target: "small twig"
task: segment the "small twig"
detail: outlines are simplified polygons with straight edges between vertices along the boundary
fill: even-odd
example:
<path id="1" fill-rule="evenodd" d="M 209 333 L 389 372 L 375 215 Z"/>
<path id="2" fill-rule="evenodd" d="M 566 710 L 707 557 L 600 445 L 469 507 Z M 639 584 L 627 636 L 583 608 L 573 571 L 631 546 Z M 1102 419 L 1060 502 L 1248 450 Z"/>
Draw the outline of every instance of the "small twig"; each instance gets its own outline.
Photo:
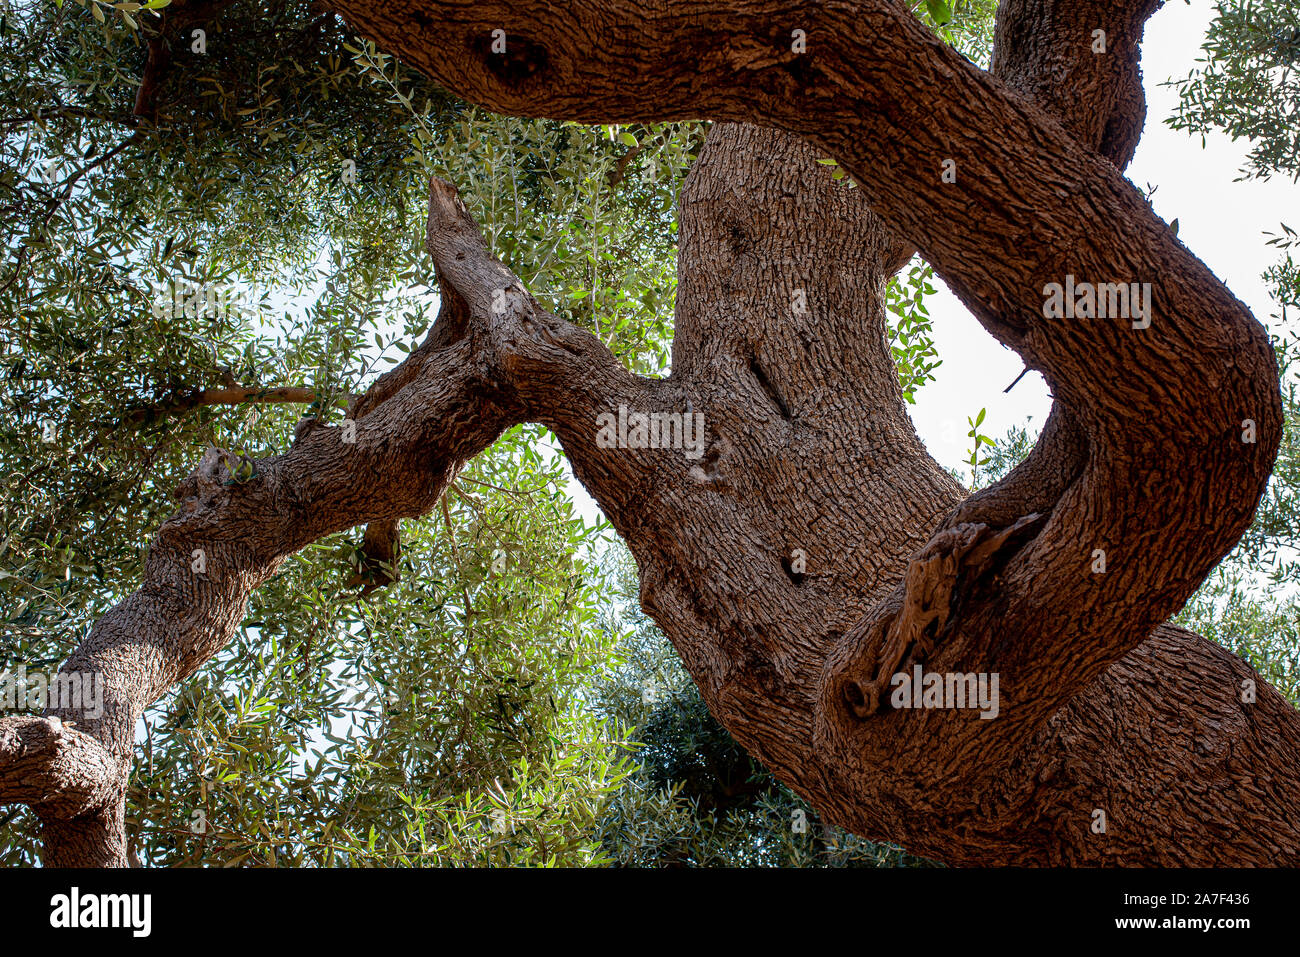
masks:
<path id="1" fill-rule="evenodd" d="M 1012 383 L 1004 390 L 1004 394 L 1009 393 L 1014 386 L 1031 370 L 1027 367 L 1022 370 L 1022 371 Z"/>
<path id="2" fill-rule="evenodd" d="M 551 483 L 548 481 L 532 489 L 511 489 L 502 487 L 491 483 L 463 476 L 456 481 L 463 481 L 487 487 L 508 494 L 519 496 L 524 496 L 533 494 L 542 491 Z"/>
<path id="3" fill-rule="evenodd" d="M 458 570 L 461 566 L 459 551 L 455 541 L 455 537 L 450 517 L 446 493 L 440 499 L 443 514 L 447 529 L 449 541 Z M 473 611 L 471 602 L 467 587 L 462 580 L 462 593 L 465 604 L 467 622 Z M 467 638 L 467 649 L 468 647 L 468 636 Z"/>
<path id="4" fill-rule="evenodd" d="M 317 401 L 317 393 L 310 388 L 293 386 L 261 387 L 227 386 L 229 387 L 204 389 L 178 395 L 154 405 L 135 407 L 126 417 L 127 422 L 135 423 L 150 416 L 175 415 L 184 413 L 203 406 L 253 404 L 309 404 Z"/>
<path id="5" fill-rule="evenodd" d="M 116 146 L 95 160 L 82 166 L 56 186 L 65 187 L 64 194 L 57 202 L 61 202 L 67 199 L 71 192 L 71 188 L 86 174 L 98 168 L 128 147 L 137 143 L 144 138 L 143 132 L 138 130 L 126 138 Z"/>
<path id="6" fill-rule="evenodd" d="M 615 167 L 608 172 L 608 183 L 611 188 L 620 184 L 625 178 L 628 165 L 646 149 L 644 142 L 632 148 L 617 161 Z"/>
<path id="7" fill-rule="evenodd" d="M 17 125 L 39 121 L 60 116 L 68 116 L 101 121 L 134 128 L 134 123 L 132 119 L 116 116 L 107 115 L 85 108 L 62 104 L 38 107 L 34 112 L 0 119 L 0 127 Z"/>

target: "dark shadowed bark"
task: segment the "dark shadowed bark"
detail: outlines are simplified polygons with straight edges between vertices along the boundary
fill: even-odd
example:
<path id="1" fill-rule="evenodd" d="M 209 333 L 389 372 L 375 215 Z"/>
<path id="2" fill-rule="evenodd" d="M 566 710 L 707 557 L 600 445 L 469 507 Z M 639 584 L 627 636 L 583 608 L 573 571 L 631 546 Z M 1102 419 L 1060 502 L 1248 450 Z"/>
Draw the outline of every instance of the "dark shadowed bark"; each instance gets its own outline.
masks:
<path id="1" fill-rule="evenodd" d="M 683 192 L 673 371 L 666 381 L 635 378 L 593 336 L 546 313 L 492 255 L 449 184 L 432 183 L 428 241 L 443 291 L 443 311 L 429 341 L 354 404 L 355 445 L 336 428 L 305 429 L 287 454 L 259 462 L 255 481 L 231 487 L 215 450 L 180 490 L 181 512 L 158 531 L 141 588 L 104 618 L 63 670 L 104 673 L 111 691 L 100 721 L 67 714 L 0 721 L 0 799 L 34 804 L 45 822 L 50 863 L 122 864 L 121 805 L 136 721 L 148 703 L 215 654 L 241 621 L 249 594 L 292 552 L 323 534 L 367 522 L 381 546 L 398 520 L 427 513 L 458 468 L 514 422 L 540 421 L 557 434 L 577 474 L 632 549 L 640 567 L 642 604 L 670 637 L 718 721 L 831 822 L 951 863 L 1294 864 L 1300 861 L 1300 715 L 1242 661 L 1196 635 L 1165 624 L 1249 525 L 1273 463 L 1283 425 L 1276 369 L 1265 331 L 1122 178 L 1145 119 L 1136 46 L 1158 0 L 1005 0 L 991 73 L 983 73 L 938 42 L 899 3 L 572 3 L 333 0 L 352 25 L 453 91 L 493 110 L 593 122 L 709 117 L 717 122 Z M 926 453 L 910 424 L 885 338 L 884 284 L 913 251 L 919 249 L 990 333 L 1045 376 L 1057 401 L 1035 452 L 1003 482 L 970 497 Z M 999 716 L 985 721 L 977 709 L 893 709 L 889 681 L 920 664 L 926 672 L 998 674 Z M 677 449 L 604 448 L 597 420 L 619 412 L 702 414 L 708 445 L 698 459 Z M 1150 320 L 1045 316 L 1045 285 L 1077 282 L 1152 284 Z M 833 182 L 815 160 L 833 155 L 860 186 Z M 792 30 L 806 31 L 807 52 L 792 51 Z M 496 29 L 506 31 L 506 53 L 491 52 Z"/>

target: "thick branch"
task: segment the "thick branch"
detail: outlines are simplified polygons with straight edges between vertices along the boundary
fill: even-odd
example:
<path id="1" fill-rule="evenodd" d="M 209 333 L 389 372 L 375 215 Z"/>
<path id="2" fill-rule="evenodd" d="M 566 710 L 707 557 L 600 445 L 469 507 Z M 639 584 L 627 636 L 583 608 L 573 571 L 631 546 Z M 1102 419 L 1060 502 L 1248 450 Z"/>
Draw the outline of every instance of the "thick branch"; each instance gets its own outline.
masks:
<path id="1" fill-rule="evenodd" d="M 37 807 L 46 823 L 51 858 L 67 863 L 124 865 L 123 835 L 93 832 L 122 825 L 115 812 L 130 765 L 135 725 L 149 703 L 200 666 L 223 646 L 244 616 L 249 595 L 291 552 L 324 535 L 363 523 L 419 516 L 431 508 L 464 461 L 486 448 L 508 425 L 520 420 L 518 409 L 485 377 L 471 340 L 464 339 L 423 360 L 424 373 L 355 420 L 355 441 L 348 442 L 353 426 L 304 430 L 287 454 L 258 461 L 251 481 L 234 481 L 223 450 L 210 449 L 193 475 L 177 491 L 181 510 L 160 528 L 151 547 L 141 587 L 103 617 L 59 673 L 97 676 L 104 686 L 102 705 L 51 709 L 46 715 L 77 724 L 74 736 L 45 733 L 26 719 L 6 731 L 7 749 L 0 762 L 20 760 L 28 767 L 48 767 L 47 779 L 57 781 L 66 762 L 62 756 L 74 743 L 83 746 L 94 787 L 71 787 L 68 797 L 45 798 Z M 0 801 L 33 799 L 29 791 L 6 789 Z M 104 753 L 112 761 L 111 775 L 94 756 Z M 88 805 L 103 801 L 100 813 L 82 814 Z"/>
<path id="2" fill-rule="evenodd" d="M 121 767 L 96 740 L 56 718 L 16 716 L 0 720 L 0 803 L 25 803 L 52 817 L 73 818 L 105 806 L 120 793 L 122 786 Z"/>
<path id="3" fill-rule="evenodd" d="M 365 0 L 339 0 L 334 5 L 367 33 L 464 96 L 501 111 L 601 122 L 680 118 L 742 119 L 797 132 L 841 161 L 888 224 L 917 247 L 993 334 L 1044 373 L 1063 406 L 1051 431 L 1061 445 L 1016 480 L 1043 466 L 1053 487 L 1023 491 L 1049 508 L 1037 536 L 962 588 L 963 610 L 937 638 L 936 669 L 1003 672 L 1004 719 L 986 726 L 941 712 L 845 721 L 842 679 L 878 662 L 880 633 L 858 628 L 829 663 L 818 741 L 825 782 L 845 789 L 841 820 L 889 819 L 879 779 L 888 779 L 899 814 L 930 803 L 943 815 L 967 814 L 975 789 L 994 780 L 1040 725 L 1149 636 L 1155 624 L 1178 607 L 1247 527 L 1269 471 L 1282 426 L 1276 374 L 1264 331 L 1154 215 L 1114 166 L 1126 160 L 1137 125 L 1135 44 L 1152 3 L 1129 4 L 1078 36 L 1057 4 L 1039 4 L 1037 14 L 1062 28 L 1067 60 L 1083 75 L 1097 26 L 1106 31 L 1117 61 L 1085 78 L 1082 99 L 1107 122 L 1061 125 L 1043 110 L 940 47 L 898 4 L 883 1 L 798 9 L 772 2 L 734 3 L 722 28 L 691 4 L 578 4 L 562 19 L 534 5 L 372 4 Z M 681 650 L 697 677 L 716 676 L 709 703 L 734 720 L 791 680 L 789 654 L 808 655 L 766 636 L 749 591 L 709 573 L 694 589 L 721 587 L 713 611 L 734 593 L 746 614 L 681 621 L 710 634 Z M 1067 318 L 1044 311 L 1046 285 L 1078 282 L 1150 284 L 1150 300 L 1133 315 Z M 641 550 L 646 607 L 681 609 L 655 593 L 681 587 L 700 566 L 662 569 Z M 674 355 L 689 390 L 692 369 L 723 371 L 732 343 L 714 340 Z M 909 769 L 902 759 L 949 738 L 970 781 L 957 789 L 934 760 Z M 746 728 L 746 744 L 799 777 L 789 739 L 771 729 Z M 1039 62 L 1003 49 L 1008 79 L 1024 68 L 1023 89 L 1045 103 L 1044 86 L 1030 82 Z M 979 508 L 1011 525 L 1018 517 L 1005 495 L 1013 482 L 981 498 Z M 719 264 L 724 285 L 740 272 L 751 244 L 738 216 L 733 260 Z M 761 393 L 787 396 L 758 352 L 748 362 Z M 718 480 L 763 457 L 748 443 Z M 770 707 L 763 721 L 799 723 L 797 702 L 784 712 Z M 795 27 L 808 32 L 808 54 L 795 54 L 788 38 Z M 1093 576 L 1088 562 L 1100 548 L 1111 558 L 1106 574 Z M 510 37 L 506 54 L 492 54 L 489 36 L 499 27 Z M 940 180 L 944 158 L 958 161 L 957 184 Z M 690 555 L 698 549 L 667 537 L 663 549 Z M 1186 508 L 1190 501 L 1215 517 L 1210 528 Z M 693 329 L 690 311 L 679 314 L 679 337 Z M 1207 381 L 1211 388 L 1188 396 L 1188 381 Z M 782 401 L 774 404 L 782 419 L 796 418 Z M 1257 442 L 1240 439 L 1247 419 Z M 721 400 L 724 376 L 709 383 Z"/>
<path id="4" fill-rule="evenodd" d="M 549 426 L 642 565 L 642 602 L 665 626 L 712 708 L 739 739 L 836 822 L 931 853 L 961 838 L 952 860 L 1010 859 L 1225 860 L 1215 835 L 1197 837 L 1190 815 L 1162 826 L 1171 807 L 1222 805 L 1222 832 L 1260 825 L 1266 837 L 1240 850 L 1237 861 L 1300 853 L 1293 814 L 1296 770 L 1269 750 L 1278 735 L 1289 759 L 1300 736 L 1295 712 L 1267 687 L 1249 711 L 1237 697 L 1246 665 L 1182 632 L 1151 628 L 1184 600 L 1250 521 L 1281 432 L 1276 373 L 1264 331 L 1162 224 L 1095 145 L 1122 163 L 1133 112 L 1119 89 L 1100 137 L 1088 123 L 1065 129 L 1038 106 L 953 55 L 892 0 L 798 8 L 775 2 L 739 2 L 721 19 L 694 4 L 579 3 L 560 18 L 547 5 L 344 0 L 333 4 L 380 41 L 459 93 L 499 110 L 605 122 L 707 116 L 787 129 L 840 159 L 876 212 L 811 178 L 817 151 L 779 134 L 719 123 L 684 199 L 681 298 L 672 378 L 648 383 L 629 375 L 594 337 L 545 313 L 495 258 L 449 186 L 432 184 L 429 245 L 444 286 L 444 328 L 354 406 L 358 444 L 346 449 L 337 429 L 306 429 L 287 455 L 259 462 L 255 481 L 230 485 L 214 450 L 181 490 L 182 512 L 159 531 L 141 589 L 103 619 L 66 666 L 109 676 L 106 716 L 78 725 L 127 767 L 133 724 L 147 703 L 218 650 L 241 619 L 247 596 L 290 552 L 318 536 L 365 521 L 381 530 L 428 511 L 459 466 L 511 423 L 531 418 Z M 915 243 L 991 332 L 1046 376 L 1061 403 L 1047 453 L 956 518 L 959 490 L 926 459 L 906 418 L 881 334 L 882 271 L 901 249 L 893 234 Z M 878 679 L 881 660 L 920 646 L 934 671 L 1002 673 L 1002 717 L 854 708 L 843 692 Z M 1129 317 L 1067 320 L 1043 311 L 1045 282 L 1152 282 L 1150 326 L 1135 329 Z M 698 452 L 598 441 L 597 416 L 626 410 L 705 418 L 707 439 Z M 1124 826 L 1111 841 L 1071 842 L 1100 791 Z M 1143 746 L 1098 753 L 1124 692 L 1140 705 L 1118 723 Z M 121 862 L 112 832 L 118 803 L 91 814 L 104 862 Z M 1120 50 L 1135 43 L 1143 5 L 1124 5 Z M 1257 768 L 1287 783 L 1280 793 L 1254 794 L 1249 778 Z M 1197 680 L 1167 684 L 1168 661 L 1194 661 Z M 1120 69 L 1095 88 L 1132 86 L 1133 72 Z M 1105 575 L 1087 571 L 1096 547 L 1110 557 Z M 1181 744 L 1184 720 L 1196 723 L 1194 754 Z M 958 160 L 957 184 L 941 180 L 943 159 Z M 795 54 L 789 35 L 805 29 L 809 51 Z M 507 30 L 507 53 L 491 51 L 495 29 Z M 925 549 L 909 584 L 904 556 Z M 1247 417 L 1258 442 L 1238 438 Z M 1042 502 L 1042 521 L 1018 505 Z M 1186 381 L 1209 385 L 1188 399 Z"/>
<path id="5" fill-rule="evenodd" d="M 246 387 L 236 385 L 223 388 L 211 388 L 195 390 L 175 395 L 155 404 L 133 408 L 126 417 L 130 423 L 166 416 L 181 415 L 200 407 L 222 405 L 259 404 L 302 404 L 315 402 L 318 398 L 312 389 L 292 386 Z"/>
<path id="6" fill-rule="evenodd" d="M 181 510 L 160 528 L 149 553 L 142 587 L 103 617 L 59 673 L 93 675 L 104 685 L 103 705 L 51 708 L 46 719 L 9 719 L 0 729 L 0 802 L 33 802 L 44 820 L 51 861 L 87 865 L 125 864 L 120 805 L 132 755 L 134 725 L 152 701 L 219 651 L 243 618 L 249 596 L 293 551 L 331 532 L 367 522 L 366 552 L 379 566 L 397 559 L 397 519 L 418 517 L 432 508 L 463 463 L 486 448 L 507 427 L 533 415 L 591 421 L 596 413 L 591 401 L 609 402 L 615 382 L 634 387 L 633 379 L 594 337 L 543 312 L 507 270 L 491 256 L 453 188 L 435 180 L 431 189 L 429 243 L 444 291 L 443 310 L 427 342 L 355 403 L 345 426 L 301 429 L 289 453 L 256 461 L 251 477 L 230 475 L 230 456 L 212 448 L 177 492 Z M 387 578 L 380 566 L 371 577 Z"/>

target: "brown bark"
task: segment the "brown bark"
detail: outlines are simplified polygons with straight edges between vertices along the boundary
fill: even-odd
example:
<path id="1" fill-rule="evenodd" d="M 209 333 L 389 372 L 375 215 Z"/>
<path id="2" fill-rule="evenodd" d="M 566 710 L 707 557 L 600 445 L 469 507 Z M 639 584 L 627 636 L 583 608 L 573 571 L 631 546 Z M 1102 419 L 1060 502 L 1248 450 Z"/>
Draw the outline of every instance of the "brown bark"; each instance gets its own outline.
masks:
<path id="1" fill-rule="evenodd" d="M 161 13 L 158 29 L 149 35 L 145 67 L 137 92 L 132 113 L 133 118 L 144 118 L 152 122 L 157 119 L 159 109 L 158 96 L 172 65 L 172 44 L 177 41 L 184 46 L 191 42 L 190 28 L 206 25 L 218 17 L 234 0 L 174 0 Z"/>
<path id="2" fill-rule="evenodd" d="M 632 377 L 594 337 L 545 313 L 488 250 L 450 186 L 432 184 L 428 243 L 443 287 L 443 313 L 428 342 L 354 405 L 358 445 L 343 446 L 335 428 L 306 430 L 286 455 L 260 462 L 254 482 L 228 487 L 214 452 L 181 491 L 182 511 L 159 531 L 141 589 L 108 615 L 65 667 L 109 674 L 113 703 L 102 720 L 53 734 L 24 719 L 0 727 L 0 799 L 34 802 L 46 821 L 52 862 L 123 863 L 118 805 L 74 781 L 59 748 L 109 753 L 115 795 L 130 763 L 131 728 L 146 704 L 217 651 L 236 626 L 248 595 L 286 555 L 322 534 L 368 521 L 381 532 L 429 510 L 457 468 L 514 421 L 541 421 L 558 435 L 578 475 L 632 549 L 641 569 L 643 605 L 671 638 L 717 719 L 829 821 L 952 863 L 1295 864 L 1300 858 L 1300 715 L 1244 663 L 1201 637 L 1160 623 L 1180 606 L 1251 521 L 1282 432 L 1276 367 L 1264 330 L 1164 225 L 1122 175 L 1144 118 L 1136 44 L 1156 2 L 1004 1 L 992 76 L 955 56 L 892 0 L 796 7 L 767 0 L 717 5 L 578 2 L 561 12 L 540 3 L 333 2 L 363 32 L 456 92 L 494 110 L 604 123 L 707 116 L 716 124 L 684 190 L 672 376 L 659 382 Z M 926 454 L 909 421 L 884 336 L 883 284 L 916 247 L 987 328 L 1048 380 L 1058 401 L 1035 453 L 1003 482 L 970 498 Z M 923 663 L 926 671 L 999 673 L 1001 713 L 880 708 L 890 675 Z M 1069 274 L 1090 282 L 1152 282 L 1153 320 L 1142 330 L 1126 319 L 1045 318 L 1042 287 Z M 596 418 L 623 405 L 642 412 L 703 412 L 709 447 L 698 461 L 674 450 L 602 448 Z M 64 801 L 9 790 L 3 749 L 19 751 Z M 815 160 L 829 152 L 862 187 L 833 183 Z M 195 576 L 188 555 L 208 547 L 209 573 Z M 1105 59 L 1090 51 L 1097 28 L 1109 35 Z M 490 52 L 495 28 L 507 30 L 507 54 Z M 957 159 L 957 183 L 941 181 L 943 159 Z M 807 31 L 807 53 L 791 52 L 793 29 Z M 1241 441 L 1242 419 L 1254 420 L 1258 442 Z M 1259 685 L 1255 703 L 1242 703 L 1242 680 Z M 1092 572 L 1093 549 L 1106 550 L 1106 572 Z"/>

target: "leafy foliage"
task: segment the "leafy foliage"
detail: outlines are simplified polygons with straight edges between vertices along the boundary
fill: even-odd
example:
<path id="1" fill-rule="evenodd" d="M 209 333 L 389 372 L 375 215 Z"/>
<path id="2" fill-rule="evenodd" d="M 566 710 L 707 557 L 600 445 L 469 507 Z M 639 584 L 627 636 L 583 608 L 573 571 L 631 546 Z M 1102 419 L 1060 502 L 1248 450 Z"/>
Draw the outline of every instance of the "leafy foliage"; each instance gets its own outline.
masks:
<path id="1" fill-rule="evenodd" d="M 1213 129 L 1225 132 L 1233 139 L 1246 138 L 1252 143 L 1243 177 L 1267 178 L 1275 172 L 1289 172 L 1294 180 L 1300 176 L 1300 90 L 1300 12 L 1290 0 L 1219 0 L 1203 49 L 1202 65 L 1174 84 L 1181 95 L 1177 112 L 1166 121 L 1171 127 L 1204 135 Z"/>
<path id="2" fill-rule="evenodd" d="M 977 64 L 987 65 L 991 52 L 993 40 L 994 17 L 998 5 L 997 0 L 922 0 L 908 6 L 947 43 Z"/>
<path id="3" fill-rule="evenodd" d="M 300 0 L 237 0 L 203 23 L 205 43 L 169 34 L 166 68 L 155 64 L 167 3 L 11 0 L 0 17 L 0 383 L 0 626 L 0 671 L 56 669 L 104 612 L 137 586 L 150 536 L 173 510 L 171 495 L 207 444 L 224 448 L 243 470 L 287 447 L 301 416 L 328 420 L 429 331 L 437 301 L 423 236 L 428 174 L 456 183 L 496 252 L 552 311 L 594 331 L 633 372 L 667 374 L 675 282 L 676 196 L 705 131 L 699 123 L 594 128 L 489 115 L 459 102 Z M 664 639 L 635 607 L 630 575 L 607 531 L 578 520 L 567 493 L 568 473 L 543 429 L 513 428 L 461 475 L 433 516 L 403 525 L 397 582 L 363 600 L 351 584 L 359 572 L 359 532 L 328 536 L 295 556 L 253 597 L 247 617 L 222 653 L 151 707 L 141 721 L 127 799 L 131 856 L 146 865 L 692 864 L 897 864 L 912 859 L 833 830 L 740 750 L 708 714 Z M 923 298 L 934 290 L 925 266 L 890 284 L 891 343 L 909 399 L 937 365 Z M 16 807 L 0 813 L 0 864 L 33 863 L 40 854 L 34 815 Z M 986 3 L 957 3 L 943 35 L 966 39 Z M 205 388 L 247 386 L 259 398 L 231 405 L 199 401 Z M 197 289 L 239 291 L 242 308 L 214 309 Z M 282 387 L 311 393 L 302 405 L 264 401 Z M 185 308 L 170 310 L 158 291 L 180 287 Z M 662 679 L 663 698 L 642 699 L 648 674 Z"/>
<path id="4" fill-rule="evenodd" d="M 926 383 L 934 380 L 933 370 L 941 364 L 932 335 L 933 325 L 924 299 L 936 291 L 932 283 L 934 267 L 915 259 L 904 274 L 891 278 L 886 288 L 887 328 L 888 345 L 898 370 L 904 397 L 908 403 L 914 404 L 916 392 Z"/>
<path id="5" fill-rule="evenodd" d="M 298 4 L 240 3 L 241 11 L 210 27 L 206 55 L 175 58 L 151 122 L 130 113 L 145 50 L 125 11 L 101 21 L 90 8 L 27 3 L 22 20 L 5 19 L 0 164 L 6 263 L 0 275 L 0 452 L 6 478 L 0 546 L 1 669 L 54 669 L 101 615 L 136 585 L 149 535 L 172 511 L 171 494 L 206 443 L 257 457 L 286 449 L 301 412 L 327 419 L 429 330 L 436 301 L 422 231 L 429 169 L 459 184 L 496 249 L 566 316 L 595 329 L 628 364 L 650 375 L 665 370 L 673 281 L 672 202 L 701 135 L 697 124 L 609 132 L 488 116 L 457 103 Z M 513 429 L 459 478 L 439 516 L 403 528 L 399 582 L 363 601 L 350 586 L 358 553 L 356 533 L 332 536 L 299 553 L 255 596 L 247 619 L 226 650 L 145 714 L 128 802 L 130 853 L 147 864 L 600 863 L 595 820 L 628 771 L 624 738 L 583 702 L 616 654 L 615 636 L 592 626 L 606 585 L 585 556 L 604 532 L 576 520 L 567 493 L 568 473 L 541 429 Z M 155 289 L 177 283 L 267 290 L 249 311 L 158 313 Z M 186 405 L 198 390 L 228 384 L 308 387 L 316 398 L 304 409 L 273 404 Z M 38 849 L 33 815 L 17 808 L 0 817 L 0 861 L 32 862 Z M 632 174 L 610 182 L 634 134 L 641 145 Z"/>

